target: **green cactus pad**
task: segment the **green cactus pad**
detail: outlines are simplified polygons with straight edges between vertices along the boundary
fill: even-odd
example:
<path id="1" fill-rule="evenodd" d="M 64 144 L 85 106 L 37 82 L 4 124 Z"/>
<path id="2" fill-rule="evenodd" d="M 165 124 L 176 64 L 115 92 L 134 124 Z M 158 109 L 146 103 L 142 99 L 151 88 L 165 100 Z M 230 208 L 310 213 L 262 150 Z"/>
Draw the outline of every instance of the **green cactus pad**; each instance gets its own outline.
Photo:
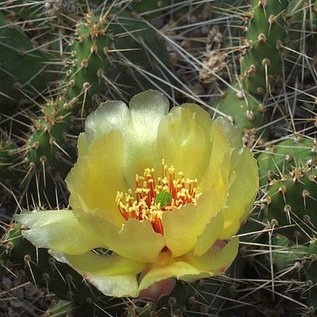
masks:
<path id="1" fill-rule="evenodd" d="M 17 106 L 24 102 L 29 102 L 29 99 L 36 97 L 40 91 L 47 89 L 48 82 L 54 78 L 48 71 L 49 69 L 47 62 L 49 55 L 42 51 L 34 47 L 28 36 L 16 25 L 9 25 L 4 16 L 0 12 L 0 76 L 1 80 L 0 93 L 0 113 L 12 114 Z"/>
<path id="2" fill-rule="evenodd" d="M 233 124 L 240 128 L 243 133 L 244 140 L 246 144 L 258 142 L 258 138 L 265 138 L 267 134 L 265 127 L 268 123 L 268 119 L 263 104 L 261 103 L 255 98 L 242 90 L 238 89 L 238 85 L 236 89 L 228 89 L 223 97 L 219 101 L 217 108 L 222 112 L 231 118 Z"/>
<path id="3" fill-rule="evenodd" d="M 301 137 L 302 138 L 297 138 L 289 138 L 274 145 L 268 147 L 257 157 L 260 179 L 260 184 L 264 186 L 267 182 L 271 182 L 274 179 L 278 179 L 282 175 L 287 174 L 295 168 L 302 168 L 317 163 L 317 150 L 315 140 Z"/>
<path id="4" fill-rule="evenodd" d="M 308 254 L 304 267 L 304 272 L 307 283 L 310 285 L 309 292 L 307 298 L 307 300 L 308 304 L 312 306 L 315 310 L 316 312 L 317 306 L 317 284 L 316 286 L 317 280 L 317 240 L 315 239 L 311 241 L 310 242 L 308 246 Z"/>
<path id="5" fill-rule="evenodd" d="M 62 107 L 63 102 L 60 98 L 57 102 L 51 102 L 42 108 L 42 116 L 37 119 L 34 123 L 35 130 L 31 136 L 26 147 L 27 153 L 27 161 L 38 167 L 43 167 L 43 163 L 45 163 L 53 166 L 57 164 L 58 159 L 57 154 L 64 152 L 63 148 L 65 143 L 65 133 L 69 130 L 71 117 L 69 113 L 67 116 L 59 115 L 58 108 Z"/>
<path id="6" fill-rule="evenodd" d="M 283 175 L 281 179 L 272 181 L 269 185 L 266 199 L 267 203 L 265 208 L 267 219 L 271 221 L 274 219 L 278 224 L 279 232 L 284 235 L 289 239 L 296 242 L 303 242 L 310 241 L 316 233 L 317 227 L 317 170 L 313 167 L 307 167 L 303 168 L 294 168 L 289 174 Z"/>
<path id="7" fill-rule="evenodd" d="M 284 15 L 289 1 L 285 0 L 275 1 L 277 0 L 268 0 L 264 1 L 252 0 L 252 11 L 245 15 L 249 20 L 246 32 L 246 50 L 241 62 L 242 84 L 247 91 L 252 94 L 261 95 L 267 92 L 281 74 L 282 70 L 282 63 L 280 49 L 280 45 L 286 36 Z"/>
<path id="8" fill-rule="evenodd" d="M 107 78 L 107 75 L 110 63 L 107 51 L 109 50 L 112 41 L 108 31 L 108 22 L 105 17 L 99 17 L 89 13 L 86 15 L 84 20 L 78 23 L 76 27 L 75 38 L 70 46 L 71 56 L 67 62 L 68 67 L 65 82 L 67 86 L 63 94 L 65 99 L 69 101 L 75 100 L 79 103 L 84 102 L 90 107 L 94 96 L 104 91 L 106 87 L 110 85 L 110 79 Z"/>
<path id="9" fill-rule="evenodd" d="M 308 246 L 304 245 L 296 245 L 286 237 L 282 235 L 278 235 L 272 239 L 272 243 L 273 249 L 272 256 L 276 271 L 279 272 L 283 272 L 290 269 L 295 263 L 295 262 L 299 261 L 308 255 Z M 294 274 L 294 270 L 290 270 L 291 273 Z M 295 274 L 296 276 L 296 271 Z"/>
<path id="10" fill-rule="evenodd" d="M 0 195 L 3 205 L 5 202 L 5 198 L 10 196 L 14 193 L 18 193 L 20 188 L 19 182 L 23 174 L 24 173 L 20 170 L 21 160 L 21 156 L 18 148 L 16 144 L 9 139 L 0 141 Z"/>

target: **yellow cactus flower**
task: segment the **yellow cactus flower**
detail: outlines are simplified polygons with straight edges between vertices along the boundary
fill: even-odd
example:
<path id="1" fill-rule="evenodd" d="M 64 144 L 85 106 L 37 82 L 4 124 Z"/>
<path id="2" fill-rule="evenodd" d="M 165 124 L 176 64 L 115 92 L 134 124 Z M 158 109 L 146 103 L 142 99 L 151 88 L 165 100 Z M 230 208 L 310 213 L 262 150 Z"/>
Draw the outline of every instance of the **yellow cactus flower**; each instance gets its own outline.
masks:
<path id="1" fill-rule="evenodd" d="M 150 90 L 134 96 L 128 107 L 121 101 L 107 101 L 86 119 L 85 132 L 78 137 L 78 160 L 66 179 L 70 195 L 70 205 L 72 209 L 53 211 L 35 211 L 17 215 L 17 221 L 24 226 L 23 235 L 36 246 L 50 249 L 50 253 L 58 260 L 69 264 L 106 295 L 119 297 L 128 296 L 136 297 L 151 286 L 172 278 L 191 281 L 223 273 L 236 257 L 239 239 L 233 237 L 250 212 L 258 187 L 258 174 L 256 162 L 249 150 L 242 147 L 238 131 L 223 118 L 211 119 L 208 113 L 195 104 L 186 104 L 173 108 L 169 113 L 169 103 L 166 97 L 157 91 Z M 105 255 L 95 252 L 97 248 L 104 248 L 112 251 Z"/>

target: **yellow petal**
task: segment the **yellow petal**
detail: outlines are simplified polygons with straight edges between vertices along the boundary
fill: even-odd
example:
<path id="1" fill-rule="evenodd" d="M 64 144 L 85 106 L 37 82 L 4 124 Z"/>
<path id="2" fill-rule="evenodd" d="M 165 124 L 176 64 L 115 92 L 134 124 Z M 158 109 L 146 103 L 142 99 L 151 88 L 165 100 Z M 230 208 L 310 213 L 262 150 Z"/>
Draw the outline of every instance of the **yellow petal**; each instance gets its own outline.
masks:
<path id="1" fill-rule="evenodd" d="M 59 261 L 68 264 L 81 274 L 98 289 L 106 295 L 118 297 L 130 296 L 134 297 L 138 295 L 138 286 L 137 277 L 138 273 L 145 269 L 145 264 L 129 260 L 116 255 L 104 256 L 89 252 L 79 255 L 68 255 L 52 251 L 50 253 Z"/>
<path id="2" fill-rule="evenodd" d="M 68 264 L 81 273 L 86 275 L 107 276 L 115 275 L 136 274 L 140 272 L 145 268 L 145 264 L 143 263 L 133 261 L 114 254 L 110 255 L 101 255 L 90 251 L 83 254 L 78 255 L 74 255 L 64 254 L 50 249 L 50 254 L 60 261 Z"/>
<path id="3" fill-rule="evenodd" d="M 258 190 L 258 185 L 259 181 L 258 176 L 258 171 L 256 161 L 253 157 L 251 152 L 247 149 L 245 149 L 241 152 L 234 152 L 232 159 L 232 169 L 233 169 L 230 182 L 230 187 L 226 207 L 223 211 L 225 220 L 224 229 L 221 236 L 222 239 L 228 239 L 237 232 L 241 224 L 249 214 Z"/>
<path id="4" fill-rule="evenodd" d="M 193 281 L 202 278 L 222 274 L 226 268 L 230 265 L 236 256 L 238 251 L 238 238 L 236 238 L 231 241 L 223 248 L 220 251 L 212 248 L 202 257 L 195 256 L 192 254 L 187 254 L 180 258 L 174 259 L 176 258 L 165 259 L 155 264 L 142 279 L 138 290 L 146 289 L 156 282 L 172 277 L 186 281 Z"/>
<path id="5" fill-rule="evenodd" d="M 123 133 L 127 132 L 130 133 L 131 123 L 131 117 L 130 112 L 126 104 L 120 101 L 107 101 L 100 104 L 96 111 L 92 112 L 87 118 L 85 122 L 85 137 L 87 138 L 87 142 L 91 143 L 95 140 L 103 136 L 113 130 L 117 130 Z"/>
<path id="6" fill-rule="evenodd" d="M 130 110 L 123 102 L 117 101 L 109 101 L 102 103 L 96 111 L 87 117 L 86 124 L 85 135 L 89 143 L 98 138 L 103 136 L 113 130 L 118 130 L 123 134 L 124 144 L 124 150 L 120 153 L 124 157 L 126 182 L 130 188 L 134 185 L 134 179 L 136 174 L 143 174 L 144 168 L 151 168 L 160 169 L 161 162 L 158 156 L 156 148 L 156 138 L 158 126 L 163 116 L 168 113 L 169 105 L 168 99 L 160 92 L 153 90 L 149 90 L 138 94 L 132 98 L 129 104 Z"/>
<path id="7" fill-rule="evenodd" d="M 100 291 L 104 294 L 108 296 L 119 297 L 136 297 L 139 295 L 138 282 L 135 274 L 127 274 L 125 275 L 118 275 L 103 277 L 96 276 L 92 275 L 87 277 L 87 280 L 92 284 Z"/>
<path id="8" fill-rule="evenodd" d="M 68 210 L 62 210 L 58 211 L 40 211 L 25 213 L 15 216 L 16 221 L 23 225 L 27 226 L 30 229 L 22 231 L 23 236 L 32 242 L 35 246 L 40 247 L 53 249 L 70 254 L 80 254 L 99 246 L 101 243 L 99 239 L 92 233 L 80 224 L 76 216 L 74 216 L 73 212 Z"/>
<path id="9" fill-rule="evenodd" d="M 200 257 L 193 254 L 188 254 L 183 257 L 185 261 L 186 261 L 197 269 L 210 274 L 210 276 L 218 274 L 224 272 L 231 264 L 237 255 L 238 251 L 238 246 L 239 242 L 238 238 L 234 238 L 227 244 L 222 249 L 218 250 L 212 247 L 207 253 Z"/>
<path id="10" fill-rule="evenodd" d="M 135 174 L 143 175 L 144 169 L 147 168 L 153 168 L 159 172 L 161 168 L 161 160 L 158 155 L 156 142 L 157 130 L 161 120 L 167 114 L 169 107 L 168 99 L 160 92 L 153 90 L 150 90 L 140 93 L 133 97 L 129 103 L 132 123 L 132 128 L 129 134 L 127 133 L 124 135 L 126 144 L 125 149 L 125 174 L 127 181 L 133 181 L 129 184 L 131 188 L 134 184 Z"/>
<path id="11" fill-rule="evenodd" d="M 224 223 L 224 219 L 223 215 L 220 211 L 216 216 L 212 217 L 209 222 L 206 226 L 204 230 L 198 237 L 196 244 L 195 243 L 194 254 L 196 256 L 201 256 L 205 254 L 211 247 L 216 241 L 218 239 L 220 239 L 221 235 L 222 230 L 223 232 Z"/>
<path id="12" fill-rule="evenodd" d="M 209 159 L 209 163 L 205 173 L 202 178 L 198 182 L 198 186 L 203 192 L 207 192 L 211 189 L 217 193 L 218 197 L 221 201 L 222 204 L 225 200 L 227 195 L 229 182 L 230 168 L 230 159 L 232 150 L 230 147 L 230 143 L 226 134 L 222 126 L 223 122 L 220 123 L 218 119 L 212 122 L 210 130 L 211 137 L 212 147 L 211 153 Z"/>
<path id="13" fill-rule="evenodd" d="M 218 211 L 221 205 L 219 204 L 220 200 L 212 201 L 208 195 L 203 195 L 197 199 L 197 206 L 188 204 L 171 212 L 165 212 L 162 216 L 162 222 L 164 230 L 164 238 L 167 246 L 172 253 L 172 257 L 178 257 L 192 250 L 196 245 L 198 236 L 202 234 L 206 226 L 210 220 Z"/>
<path id="14" fill-rule="evenodd" d="M 121 133 L 114 130 L 100 137 L 95 141 L 91 143 L 87 155 L 80 157 L 74 167 L 67 176 L 66 183 L 71 194 L 70 199 L 70 203 L 73 208 L 78 211 L 83 210 L 86 214 L 98 209 L 101 213 L 99 216 L 109 219 L 118 225 L 122 224 L 124 220 L 117 207 L 116 198 L 117 191 L 121 191 L 125 192 L 127 189 L 124 179 L 123 162 L 122 151 L 123 153 L 123 142 Z M 104 211 L 104 216 L 101 212 Z"/>
<path id="15" fill-rule="evenodd" d="M 202 278 L 208 277 L 210 275 L 206 272 L 203 272 L 190 264 L 184 261 L 174 261 L 151 269 L 142 279 L 139 287 L 139 291 L 146 289 L 155 283 L 172 277 L 186 281 L 193 281 Z"/>
<path id="16" fill-rule="evenodd" d="M 176 172 L 180 171 L 185 173 L 185 176 L 191 179 L 200 178 L 208 164 L 211 148 L 210 133 L 211 119 L 208 113 L 198 106 L 193 104 L 185 104 L 180 107 L 176 107 L 166 116 L 162 120 L 159 127 L 157 140 L 159 149 L 159 155 L 163 158 L 168 166 L 175 166 Z"/>
<path id="17" fill-rule="evenodd" d="M 139 221 L 135 219 L 130 219 L 122 225 L 122 229 L 119 229 L 114 225 L 108 221 L 96 217 L 81 217 L 80 222 L 90 230 L 97 233 L 99 237 L 103 242 L 102 246 L 111 250 L 120 256 L 136 261 L 146 263 L 154 262 L 162 249 L 164 248 L 164 239 L 162 235 L 155 233 L 151 225 L 148 221 Z"/>
<path id="18" fill-rule="evenodd" d="M 157 133 L 157 129 L 163 116 L 167 114 L 169 109 L 169 101 L 161 92 L 153 90 L 148 90 L 134 96 L 131 100 L 129 104 L 134 133 L 139 137 L 141 141 L 152 143 Z"/>

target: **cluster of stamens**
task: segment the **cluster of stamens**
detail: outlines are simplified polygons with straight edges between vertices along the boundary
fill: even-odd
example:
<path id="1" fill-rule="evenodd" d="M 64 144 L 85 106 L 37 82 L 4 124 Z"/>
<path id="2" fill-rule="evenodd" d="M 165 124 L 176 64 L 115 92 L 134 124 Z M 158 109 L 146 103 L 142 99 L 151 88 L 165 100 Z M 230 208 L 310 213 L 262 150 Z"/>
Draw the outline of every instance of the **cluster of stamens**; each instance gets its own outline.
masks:
<path id="1" fill-rule="evenodd" d="M 186 178 L 182 172 L 177 173 L 177 179 L 175 176 L 175 170 L 173 166 L 168 168 L 163 159 L 162 164 L 162 176 L 155 178 L 155 169 L 145 169 L 144 176 L 136 175 L 134 191 L 129 188 L 128 193 L 118 192 L 117 195 L 116 200 L 119 210 L 123 217 L 127 220 L 131 218 L 141 220 L 149 220 L 155 232 L 162 234 L 164 233 L 161 219 L 164 212 L 169 212 L 188 204 L 192 204 L 196 205 L 196 201 L 197 195 L 196 191 L 197 185 L 197 179 L 193 180 Z"/>

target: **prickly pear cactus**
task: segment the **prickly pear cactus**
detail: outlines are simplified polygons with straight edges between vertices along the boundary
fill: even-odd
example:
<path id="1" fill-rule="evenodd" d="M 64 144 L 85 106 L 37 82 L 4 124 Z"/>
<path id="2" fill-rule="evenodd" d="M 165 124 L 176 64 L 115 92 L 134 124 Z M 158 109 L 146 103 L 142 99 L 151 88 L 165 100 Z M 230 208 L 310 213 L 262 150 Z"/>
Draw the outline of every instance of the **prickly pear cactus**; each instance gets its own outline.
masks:
<path id="1" fill-rule="evenodd" d="M 296 273 L 295 270 L 290 270 L 290 268 L 294 267 L 295 263 L 301 261 L 305 257 L 307 257 L 308 253 L 308 245 L 300 245 L 296 244 L 283 235 L 277 234 L 272 240 L 273 251 L 272 254 L 273 261 L 276 272 L 284 272 L 289 270 L 289 276 L 296 277 Z M 297 275 L 298 277 L 298 272 Z"/>
<path id="2" fill-rule="evenodd" d="M 280 47 L 286 35 L 286 24 L 284 16 L 288 4 L 288 0 L 282 0 L 278 1 L 272 0 L 252 0 L 252 10 L 245 15 L 249 21 L 246 28 L 245 41 L 245 53 L 241 61 L 241 79 L 243 86 L 249 93 L 257 95 L 262 95 L 270 90 L 282 72 L 282 64 Z"/>
<path id="3" fill-rule="evenodd" d="M 305 279 L 308 286 L 310 286 L 309 291 L 307 295 L 307 300 L 308 304 L 312 306 L 314 309 L 315 314 L 317 311 L 317 285 L 316 287 L 317 279 L 317 243 L 316 239 L 313 239 L 307 246 L 308 250 L 306 260 L 304 263 L 304 269 Z"/>
<path id="4" fill-rule="evenodd" d="M 317 312 L 317 289 L 316 285 L 317 279 L 316 271 L 317 259 L 317 246 L 315 238 L 304 245 L 294 243 L 284 236 L 278 234 L 272 241 L 272 246 L 274 250 L 272 254 L 275 269 L 277 274 L 281 274 L 285 277 L 292 279 L 297 283 L 302 285 L 301 291 L 304 295 L 302 300 L 310 307 L 308 309 L 312 316 Z"/>
<path id="5" fill-rule="evenodd" d="M 7 137 L 0 141 L 0 189 L 1 205 L 6 205 L 7 200 L 8 202 L 13 195 L 19 195 L 20 191 L 20 181 L 24 174 L 20 167 L 22 163 L 20 152 L 16 144 L 8 137 Z"/>
<path id="6" fill-rule="evenodd" d="M 290 172 L 295 168 L 302 168 L 316 164 L 317 158 L 316 140 L 297 136 L 298 137 L 288 138 L 276 144 L 270 145 L 257 157 L 261 185 L 265 185 L 266 183 L 278 178 Z"/>
<path id="7" fill-rule="evenodd" d="M 269 185 L 267 194 L 265 211 L 267 219 L 271 221 L 276 221 L 280 233 L 284 235 L 291 240 L 301 243 L 310 241 L 315 234 L 316 230 L 317 218 L 316 207 L 317 209 L 317 171 L 314 166 L 309 168 L 308 166 L 303 168 L 295 168 L 290 172 L 281 176 L 280 179 L 273 180 Z"/>
<path id="8" fill-rule="evenodd" d="M 70 103 L 70 108 L 78 104 L 82 107 L 93 105 L 93 99 L 96 94 L 100 94 L 106 87 L 112 84 L 111 80 L 107 76 L 110 64 L 109 52 L 112 40 L 108 28 L 109 22 L 107 16 L 97 16 L 89 12 L 83 20 L 76 25 L 75 38 L 69 47 L 71 56 L 66 62 L 68 67 L 65 80 L 65 88 L 62 95 L 66 102 Z"/>
<path id="9" fill-rule="evenodd" d="M 229 116 L 233 123 L 240 128 L 243 132 L 243 140 L 245 144 L 251 146 L 256 143 L 262 143 L 262 140 L 266 138 L 268 133 L 265 128 L 268 123 L 268 119 L 264 105 L 251 95 L 244 91 L 240 89 L 236 86 L 237 89 L 228 89 L 225 93 L 223 97 L 219 101 L 218 106 L 218 110 Z"/>
<path id="10" fill-rule="evenodd" d="M 66 134 L 70 132 L 72 122 L 75 116 L 83 115 L 84 110 L 89 111 L 84 107 L 93 107 L 94 103 L 94 98 L 103 91 L 110 81 L 106 76 L 110 63 L 107 53 L 110 47 L 111 39 L 108 33 L 108 23 L 104 17 L 98 17 L 90 13 L 85 16 L 85 19 L 77 24 L 75 35 L 76 36 L 70 47 L 71 56 L 67 61 L 67 71 L 65 80 L 62 85 L 65 86 L 60 95 L 56 100 L 53 99 L 41 108 L 41 116 L 34 120 L 33 125 L 34 130 L 26 146 L 26 156 L 29 163 L 38 168 L 49 166 L 54 167 L 57 169 L 61 168 L 60 160 L 60 156 L 64 156 L 64 161 L 70 158 L 70 156 L 65 145 L 66 138 Z"/>
<path id="11" fill-rule="evenodd" d="M 236 84 L 233 89 L 227 88 L 224 98 L 220 99 L 218 106 L 218 110 L 232 117 L 235 124 L 244 131 L 244 143 L 252 147 L 256 143 L 261 145 L 263 139 L 267 138 L 269 133 L 266 128 L 269 121 L 265 112 L 266 107 L 263 102 L 259 97 L 268 93 L 277 81 L 282 72 L 282 59 L 280 47 L 283 40 L 286 34 L 284 26 L 285 25 L 284 12 L 287 8 L 288 0 L 277 1 L 252 1 L 250 11 L 241 15 L 247 20 L 244 43 L 244 53 L 241 59 L 240 81 L 239 85 Z"/>
<path id="12" fill-rule="evenodd" d="M 57 156 L 62 149 L 65 142 L 65 133 L 69 130 L 69 126 L 71 117 L 70 114 L 64 116 L 59 113 L 58 104 L 59 106 L 62 100 L 57 100 L 57 102 L 51 102 L 42 108 L 42 116 L 40 117 L 33 123 L 34 129 L 33 133 L 27 144 L 27 157 L 28 161 L 38 167 L 43 164 L 49 164 L 54 165 L 57 161 L 58 157 Z"/>
<path id="13" fill-rule="evenodd" d="M 50 72 L 51 67 L 48 63 L 49 55 L 43 51 L 33 46 L 29 37 L 16 25 L 11 25 L 1 12 L 0 14 L 0 66 L 0 76 L 1 80 L 0 95 L 0 114 L 12 114 L 19 104 L 30 103 L 30 99 L 34 98 L 48 88 L 48 83 L 54 78 Z"/>

